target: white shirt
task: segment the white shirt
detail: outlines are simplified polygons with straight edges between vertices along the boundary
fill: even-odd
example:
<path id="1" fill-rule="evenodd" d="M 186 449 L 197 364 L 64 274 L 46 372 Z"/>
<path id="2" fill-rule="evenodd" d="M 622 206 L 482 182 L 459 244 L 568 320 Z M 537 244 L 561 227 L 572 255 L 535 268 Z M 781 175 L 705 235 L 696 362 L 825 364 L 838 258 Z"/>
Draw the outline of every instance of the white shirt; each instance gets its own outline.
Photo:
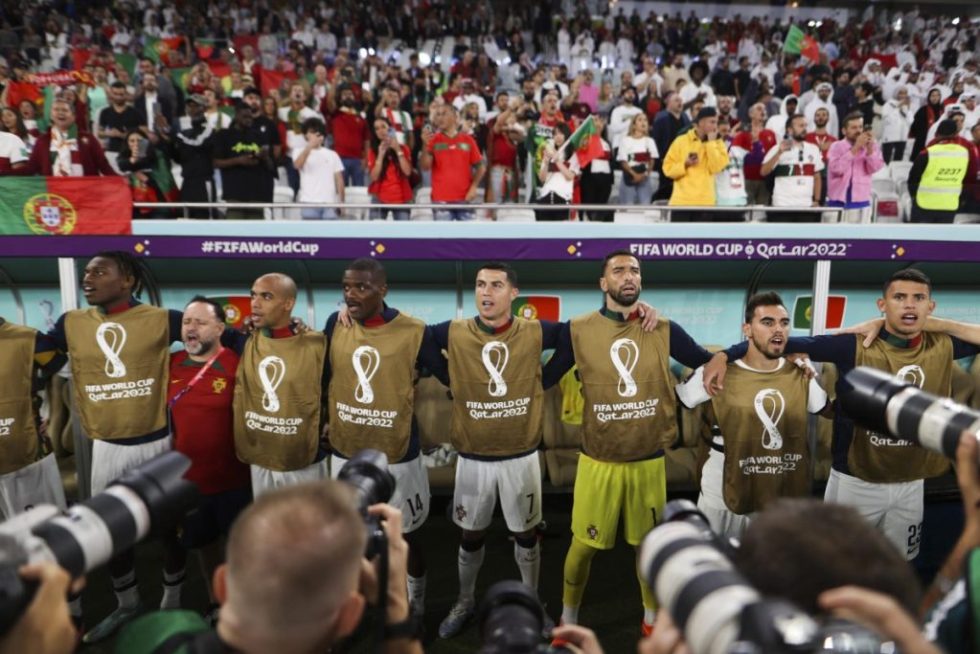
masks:
<path id="1" fill-rule="evenodd" d="M 781 153 L 779 144 L 771 148 L 764 158 L 765 163 L 778 156 L 777 167 L 784 166 L 790 168 L 789 173 L 775 176 L 772 198 L 772 207 L 809 207 L 813 205 L 814 175 L 823 170 L 824 166 L 821 153 L 818 146 L 807 142 L 794 142 L 790 149 Z"/>
<path id="2" fill-rule="evenodd" d="M 300 175 L 300 185 L 298 197 L 298 202 L 337 202 L 338 198 L 335 180 L 335 174 L 343 171 L 343 164 L 338 154 L 334 151 L 325 147 L 319 147 L 310 152 L 302 168 L 298 168 Z M 294 163 L 305 148 L 305 138 L 304 145 L 293 150 L 291 156 Z"/>
<path id="3" fill-rule="evenodd" d="M 453 105 L 458 111 L 462 111 L 463 107 L 471 102 L 477 104 L 479 111 L 479 118 L 481 123 L 485 123 L 487 119 L 487 106 L 483 97 L 477 94 L 462 95 L 462 94 L 454 98 Z"/>
<path id="4" fill-rule="evenodd" d="M 659 153 L 656 145 L 653 139 L 648 136 L 639 138 L 635 138 L 629 135 L 625 135 L 621 138 L 617 153 L 617 161 L 628 163 L 630 167 L 645 165 L 648 172 L 653 171 L 653 161 L 659 158 Z"/>
<path id="5" fill-rule="evenodd" d="M 698 368 L 686 382 L 677 385 L 676 390 L 677 396 L 686 407 L 693 408 L 712 399 L 703 388 L 703 374 L 704 366 Z M 824 409 L 828 400 L 826 392 L 821 388 L 818 381 L 814 378 L 809 380 L 807 406 L 807 411 L 812 414 L 818 413 Z M 786 359 L 781 357 L 778 361 L 777 367 L 771 371 L 758 370 L 750 367 L 741 359 L 736 360 L 732 365 L 737 365 L 742 368 L 762 375 L 771 374 L 781 370 L 787 363 Z M 806 366 L 812 369 L 812 365 L 807 362 Z"/>
<path id="6" fill-rule="evenodd" d="M 704 106 L 709 107 L 716 107 L 716 97 L 712 88 L 704 81 L 700 85 L 696 85 L 692 82 L 684 85 L 681 89 L 679 93 L 683 103 L 686 104 L 694 100 L 698 94 L 703 94 Z"/>
<path id="7" fill-rule="evenodd" d="M 620 141 L 627 132 L 634 116 L 643 112 L 640 108 L 634 105 L 621 104 L 613 109 L 610 115 L 610 119 L 608 125 L 608 134 L 611 145 L 614 149 L 619 147 Z"/>
<path id="8" fill-rule="evenodd" d="M 301 149 L 305 147 L 306 143 L 305 135 L 301 133 L 296 133 L 289 124 L 289 120 L 290 106 L 279 108 L 279 120 L 286 122 L 286 146 L 291 152 L 297 148 Z M 323 120 L 321 114 L 312 108 L 304 106 L 299 112 L 299 120 L 300 126 L 309 118 L 317 118 Z"/>
<path id="9" fill-rule="evenodd" d="M 546 180 L 538 189 L 538 198 L 546 197 L 548 194 L 553 193 L 570 202 L 573 196 L 574 184 L 574 179 L 567 179 L 561 171 L 550 172 Z M 580 169 L 578 157 L 573 154 L 564 162 L 567 168 L 577 177 L 580 173 Z"/>
<path id="10" fill-rule="evenodd" d="M 7 132 L 0 132 L 0 160 L 6 160 L 12 165 L 26 161 L 29 157 L 29 152 L 24 142 L 15 134 Z"/>

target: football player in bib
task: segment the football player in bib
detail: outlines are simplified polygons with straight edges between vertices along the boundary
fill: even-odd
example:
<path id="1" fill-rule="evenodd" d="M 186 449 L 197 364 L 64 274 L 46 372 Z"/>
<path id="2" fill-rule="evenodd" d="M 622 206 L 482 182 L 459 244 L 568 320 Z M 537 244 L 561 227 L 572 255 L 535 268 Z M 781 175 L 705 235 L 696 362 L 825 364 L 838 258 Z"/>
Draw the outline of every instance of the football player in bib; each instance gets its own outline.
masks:
<path id="1" fill-rule="evenodd" d="M 91 308 L 70 311 L 62 315 L 48 335 L 58 350 L 69 354 L 74 396 L 82 427 L 92 441 L 90 490 L 93 495 L 102 492 L 113 479 L 172 448 L 166 408 L 170 344 L 180 340 L 182 313 L 139 303 L 143 280 L 140 262 L 129 252 L 103 252 L 91 259 L 85 267 L 82 283 L 83 294 Z M 96 642 L 107 637 L 141 610 L 132 550 L 116 555 L 108 565 L 118 603 L 116 610 L 84 635 L 84 642 Z M 80 445 L 76 450 L 81 495 L 85 496 L 86 448 Z"/>
<path id="2" fill-rule="evenodd" d="M 873 524 L 911 561 L 919 552 L 924 504 L 924 479 L 944 474 L 950 463 L 944 456 L 915 446 L 909 441 L 899 440 L 855 426 L 835 403 L 831 470 L 825 494 L 825 500 L 851 505 Z M 863 335 L 850 333 L 788 339 L 785 353 L 807 353 L 814 361 L 834 363 L 838 369 L 839 381 L 855 366 L 870 366 L 890 373 L 936 395 L 949 397 L 951 390 L 952 365 L 955 359 L 977 354 L 979 347 L 942 333 L 924 331 L 928 319 L 935 307 L 930 279 L 919 270 L 910 268 L 895 272 L 884 284 L 882 297 L 877 302 L 878 309 L 884 314 L 883 326 L 869 346 L 862 346 Z M 703 372 L 706 386 L 716 388 L 722 384 L 727 369 L 726 357 L 742 358 L 748 346 L 740 343 L 710 363 Z"/>
<path id="3" fill-rule="evenodd" d="M 697 344 L 679 325 L 661 317 L 653 331 L 643 332 L 636 307 L 641 291 L 640 261 L 626 249 L 609 253 L 603 262 L 599 284 L 605 298 L 599 310 L 572 319 L 560 335 L 557 350 L 543 371 L 544 388 L 556 384 L 575 363 L 578 367 L 585 403 L 583 415 L 583 441 L 576 474 L 572 514 L 572 541 L 565 561 L 562 623 L 575 624 L 594 554 L 614 547 L 619 518 L 622 513 L 626 542 L 637 547 L 646 533 L 658 523 L 667 496 L 663 451 L 677 439 L 675 392 L 669 367 L 671 357 L 694 369 L 711 360 L 711 354 Z M 652 629 L 655 610 L 654 596 L 638 573 L 644 608 L 642 631 L 647 635 Z"/>
<path id="4" fill-rule="evenodd" d="M 402 529 L 409 546 L 408 573 L 409 594 L 413 610 L 418 617 L 424 614 L 425 566 L 420 544 L 415 533 L 428 517 L 430 501 L 429 479 L 421 458 L 421 443 L 414 414 L 415 383 L 418 368 L 424 368 L 448 386 L 446 360 L 433 340 L 430 329 L 422 322 L 388 306 L 384 301 L 388 289 L 386 271 L 375 259 L 361 258 L 353 261 L 344 272 L 342 283 L 345 312 L 352 321 L 351 327 L 337 327 L 340 312 L 331 313 L 324 330 L 328 344 L 328 431 L 331 450 L 331 475 L 336 477 L 347 460 L 361 449 L 370 448 L 382 451 L 387 455 L 396 485 L 390 504 L 402 510 Z"/>
<path id="5" fill-rule="evenodd" d="M 66 505 L 65 495 L 55 457 L 43 436 L 39 414 L 40 400 L 37 394 L 41 374 L 46 377 L 55 373 L 65 362 L 64 356 L 58 355 L 50 339 L 31 328 L 13 324 L 0 317 L 0 382 L 0 522 L 38 504 L 52 504 L 64 509 Z"/>
<path id="6" fill-rule="evenodd" d="M 327 452 L 320 441 L 322 383 L 325 378 L 326 340 L 321 332 L 304 331 L 291 316 L 296 301 L 297 288 L 293 279 L 281 273 L 270 273 L 257 278 L 251 288 L 251 323 L 254 330 L 241 346 L 241 358 L 236 374 L 234 393 L 235 446 L 238 458 L 251 466 L 252 491 L 256 497 L 275 488 L 327 478 Z"/>
<path id="7" fill-rule="evenodd" d="M 810 491 L 810 459 L 807 438 L 807 414 L 822 412 L 828 403 L 827 395 L 814 378 L 808 381 L 805 372 L 782 357 L 790 329 L 790 318 L 782 300 L 777 293 L 758 293 L 748 300 L 742 329 L 748 346 L 745 357 L 729 364 L 726 389 L 712 398 L 703 387 L 703 368 L 698 368 L 686 382 L 677 386 L 678 399 L 690 409 L 709 401 L 718 433 L 714 433 L 708 459 L 703 467 L 698 507 L 708 518 L 715 533 L 740 539 L 752 515 L 777 497 L 808 496 Z"/>

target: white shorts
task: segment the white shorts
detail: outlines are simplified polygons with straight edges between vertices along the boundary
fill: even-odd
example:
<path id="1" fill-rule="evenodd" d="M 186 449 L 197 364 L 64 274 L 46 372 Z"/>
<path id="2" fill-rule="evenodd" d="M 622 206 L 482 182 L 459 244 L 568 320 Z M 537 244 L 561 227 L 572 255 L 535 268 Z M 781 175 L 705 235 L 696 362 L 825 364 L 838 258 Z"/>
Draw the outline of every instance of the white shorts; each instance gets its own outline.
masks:
<path id="1" fill-rule="evenodd" d="M 423 524 L 429 515 L 431 496 L 428 475 L 422 461 L 422 456 L 420 455 L 409 461 L 389 465 L 389 470 L 395 481 L 395 490 L 388 504 L 401 510 L 403 518 L 402 530 L 405 534 L 413 532 Z M 336 479 L 347 459 L 337 455 L 331 455 L 331 477 Z"/>
<path id="2" fill-rule="evenodd" d="M 130 470 L 172 449 L 172 437 L 168 436 L 151 442 L 135 445 L 122 445 L 114 444 L 110 441 L 97 439 L 93 441 L 91 470 L 91 494 L 94 495 L 101 492 L 111 483 Z"/>
<path id="3" fill-rule="evenodd" d="M 911 561 L 919 553 L 924 507 L 924 480 L 894 483 L 871 483 L 832 469 L 828 481 L 825 494 L 825 501 L 848 505 L 853 507 L 879 530 Z"/>
<path id="4" fill-rule="evenodd" d="M 520 533 L 535 527 L 542 519 L 542 497 L 540 463 L 538 453 L 534 452 L 518 458 L 488 461 L 470 459 L 460 456 L 457 460 L 452 514 L 454 522 L 463 529 L 473 531 L 485 530 L 490 525 L 498 495 L 507 526 L 511 532 Z"/>
<path id="5" fill-rule="evenodd" d="M 262 494 L 280 488 L 311 482 L 319 481 L 329 478 L 328 471 L 328 460 L 326 459 L 297 470 L 287 471 L 275 471 L 256 465 L 250 465 L 253 498 L 257 498 Z"/>
<path id="6" fill-rule="evenodd" d="M 63 509 L 67 506 L 63 487 L 55 456 L 52 452 L 43 458 L 20 469 L 0 476 L 0 518 L 8 519 L 36 505 L 51 504 Z"/>
<path id="7" fill-rule="evenodd" d="M 715 534 L 728 538 L 741 539 L 744 532 L 751 520 L 752 514 L 742 515 L 732 512 L 727 506 L 724 500 L 723 487 L 724 453 L 711 449 L 702 470 L 701 483 L 701 491 L 697 504 L 698 508 L 707 518 Z"/>

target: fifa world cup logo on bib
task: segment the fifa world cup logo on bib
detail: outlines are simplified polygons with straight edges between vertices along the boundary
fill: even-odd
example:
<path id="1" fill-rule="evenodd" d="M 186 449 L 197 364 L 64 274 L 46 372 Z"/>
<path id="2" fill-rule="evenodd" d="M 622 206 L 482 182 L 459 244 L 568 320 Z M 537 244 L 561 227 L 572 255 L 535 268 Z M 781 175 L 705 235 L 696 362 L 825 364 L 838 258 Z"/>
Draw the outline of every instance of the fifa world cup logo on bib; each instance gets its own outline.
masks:
<path id="1" fill-rule="evenodd" d="M 785 400 L 783 396 L 778 390 L 769 388 L 759 391 L 754 398 L 754 405 L 755 411 L 763 426 L 762 439 L 763 448 L 771 450 L 781 449 L 783 445 L 783 438 L 777 426 L 785 410 Z"/>
<path id="2" fill-rule="evenodd" d="M 509 352 L 507 345 L 499 341 L 492 341 L 485 344 L 482 349 L 482 362 L 490 377 L 488 384 L 488 392 L 493 397 L 501 397 L 507 394 L 508 388 L 502 374 L 508 364 Z"/>
<path id="3" fill-rule="evenodd" d="M 380 367 L 380 354 L 376 349 L 370 346 L 361 346 L 356 348 L 352 356 L 352 363 L 358 382 L 355 392 L 355 400 L 363 404 L 373 403 L 374 397 L 373 389 L 370 383 Z"/>
<path id="4" fill-rule="evenodd" d="M 639 347 L 633 340 L 626 338 L 615 340 L 610 348 L 610 356 L 613 364 L 619 376 L 617 391 L 621 397 L 633 397 L 637 395 L 638 387 L 632 376 L 633 371 L 638 363 L 639 353 Z"/>
<path id="5" fill-rule="evenodd" d="M 283 381 L 286 371 L 286 364 L 282 359 L 276 356 L 267 356 L 258 363 L 258 374 L 263 390 L 263 396 L 262 403 L 263 409 L 269 412 L 278 412 L 280 408 L 280 401 L 276 391 Z"/>
<path id="6" fill-rule="evenodd" d="M 122 325 L 112 322 L 106 322 L 99 326 L 96 333 L 96 340 L 98 346 L 106 358 L 104 370 L 107 376 L 111 378 L 120 378 L 126 376 L 127 370 L 119 355 L 123 348 L 127 339 L 126 329 Z"/>
<path id="7" fill-rule="evenodd" d="M 902 367 L 898 370 L 895 376 L 898 380 L 914 384 L 920 389 L 924 387 L 925 379 L 925 374 L 920 366 L 913 364 Z"/>

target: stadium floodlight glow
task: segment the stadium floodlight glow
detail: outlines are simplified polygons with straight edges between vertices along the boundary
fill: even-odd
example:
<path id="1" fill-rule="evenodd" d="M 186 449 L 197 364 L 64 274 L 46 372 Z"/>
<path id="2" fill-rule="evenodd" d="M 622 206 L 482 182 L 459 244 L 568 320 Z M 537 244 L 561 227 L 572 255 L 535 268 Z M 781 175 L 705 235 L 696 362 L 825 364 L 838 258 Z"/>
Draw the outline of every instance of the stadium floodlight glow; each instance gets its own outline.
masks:
<path id="1" fill-rule="evenodd" d="M 431 62 L 431 56 L 426 52 L 419 52 L 418 55 L 419 62 L 424 66 L 428 66 Z"/>
<path id="2" fill-rule="evenodd" d="M 367 50 L 364 48 L 360 48 L 358 51 L 359 58 L 364 59 L 362 58 L 366 58 L 367 54 Z"/>
<path id="3" fill-rule="evenodd" d="M 377 53 L 376 52 L 373 48 L 369 48 L 368 50 L 368 54 L 371 56 L 373 56 Z"/>
<path id="4" fill-rule="evenodd" d="M 816 24 L 814 20 L 810 20 L 807 24 L 808 27 L 815 27 L 815 23 Z"/>
<path id="5" fill-rule="evenodd" d="M 956 26 L 959 25 L 960 21 L 960 19 L 961 18 L 957 17 L 952 20 L 952 25 Z"/>
<path id="6" fill-rule="evenodd" d="M 818 20 L 817 22 L 816 20 L 816 27 L 821 27 L 823 23 L 822 20 Z"/>

